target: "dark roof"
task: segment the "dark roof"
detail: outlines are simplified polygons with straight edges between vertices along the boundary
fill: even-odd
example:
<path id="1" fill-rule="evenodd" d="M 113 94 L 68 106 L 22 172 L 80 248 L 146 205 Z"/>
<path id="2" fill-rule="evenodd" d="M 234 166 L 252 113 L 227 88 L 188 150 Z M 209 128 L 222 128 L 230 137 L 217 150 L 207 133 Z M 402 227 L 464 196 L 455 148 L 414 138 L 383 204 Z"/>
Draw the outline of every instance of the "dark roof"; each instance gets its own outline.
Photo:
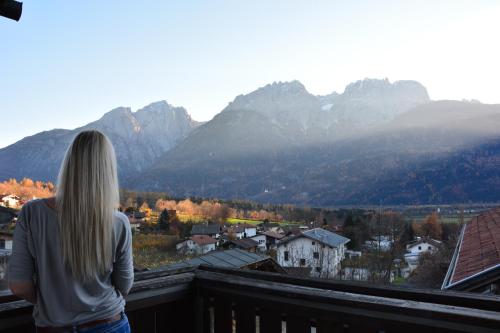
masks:
<path id="1" fill-rule="evenodd" d="M 231 249 L 227 250 L 212 251 L 202 256 L 178 263 L 167 266 L 172 268 L 191 267 L 196 267 L 200 265 L 205 265 L 218 267 L 239 268 L 267 260 L 272 260 L 272 258 L 252 253 L 239 249 Z"/>
<path id="2" fill-rule="evenodd" d="M 453 257 L 443 284 L 442 288 L 446 289 L 455 287 L 466 282 L 470 284 L 470 279 L 477 278 L 481 275 L 492 270 L 500 269 L 500 208 L 496 208 L 485 212 L 473 218 L 464 226 Z"/>
<path id="3" fill-rule="evenodd" d="M 230 240 L 231 243 L 243 249 L 248 249 L 256 247 L 259 243 L 256 241 L 250 238 L 244 238 L 242 239 Z"/>
<path id="4" fill-rule="evenodd" d="M 319 228 L 308 230 L 301 233 L 301 234 L 290 236 L 282 240 L 279 244 L 283 244 L 297 238 L 306 237 L 332 247 L 336 247 L 342 244 L 349 243 L 350 239 L 329 231 Z"/>
<path id="5" fill-rule="evenodd" d="M 262 234 L 268 237 L 269 237 L 277 239 L 281 239 L 285 236 L 283 235 L 275 232 L 269 231 L 265 231 L 267 232 L 262 232 Z"/>
<path id="6" fill-rule="evenodd" d="M 147 215 L 143 212 L 134 212 L 133 214 L 133 218 L 139 219 L 147 217 L 145 216 Z"/>
<path id="7" fill-rule="evenodd" d="M 192 226 L 191 235 L 208 235 L 220 233 L 220 226 L 217 224 L 196 224 Z"/>

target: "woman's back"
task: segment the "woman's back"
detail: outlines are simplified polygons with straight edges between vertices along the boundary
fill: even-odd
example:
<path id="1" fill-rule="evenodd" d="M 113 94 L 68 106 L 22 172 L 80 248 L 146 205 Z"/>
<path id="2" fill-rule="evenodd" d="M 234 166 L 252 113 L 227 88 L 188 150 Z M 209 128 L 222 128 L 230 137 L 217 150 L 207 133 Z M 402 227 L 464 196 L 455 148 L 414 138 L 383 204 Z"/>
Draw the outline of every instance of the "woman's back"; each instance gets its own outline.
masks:
<path id="1" fill-rule="evenodd" d="M 128 218 L 120 212 L 116 212 L 113 217 L 112 258 L 113 266 L 104 274 L 96 274 L 95 278 L 86 282 L 82 282 L 72 277 L 71 272 L 65 264 L 63 259 L 57 213 L 50 200 L 42 199 L 32 201 L 24 205 L 19 216 L 14 237 L 14 244 L 12 256 L 9 265 L 9 280 L 18 282 L 35 281 L 37 293 L 37 302 L 34 309 L 35 322 L 37 326 L 65 326 L 78 324 L 111 317 L 123 311 L 125 302 L 122 294 L 127 294 L 133 282 L 133 270 L 131 244 L 131 233 Z"/>

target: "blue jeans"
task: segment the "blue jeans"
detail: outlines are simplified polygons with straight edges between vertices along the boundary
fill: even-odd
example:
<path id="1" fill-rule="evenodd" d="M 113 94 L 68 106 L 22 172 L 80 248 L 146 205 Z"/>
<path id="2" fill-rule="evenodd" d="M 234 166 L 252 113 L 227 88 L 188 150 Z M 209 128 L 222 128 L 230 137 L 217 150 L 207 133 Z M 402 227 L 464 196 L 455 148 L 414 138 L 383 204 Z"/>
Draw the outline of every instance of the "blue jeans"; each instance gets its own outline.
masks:
<path id="1" fill-rule="evenodd" d="M 117 321 L 109 323 L 100 324 L 95 326 L 77 330 L 74 332 L 83 333 L 130 333 L 131 331 L 127 316 L 123 311 L 121 314 L 121 319 Z"/>

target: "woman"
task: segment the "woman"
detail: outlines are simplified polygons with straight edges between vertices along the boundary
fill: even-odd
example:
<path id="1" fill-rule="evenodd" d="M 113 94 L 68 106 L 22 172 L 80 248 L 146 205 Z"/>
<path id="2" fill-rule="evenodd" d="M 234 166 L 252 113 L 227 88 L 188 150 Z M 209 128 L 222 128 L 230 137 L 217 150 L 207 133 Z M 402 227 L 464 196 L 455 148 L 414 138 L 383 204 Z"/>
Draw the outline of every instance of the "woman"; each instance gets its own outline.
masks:
<path id="1" fill-rule="evenodd" d="M 13 249 L 8 268 L 9 287 L 14 294 L 34 304 L 33 314 L 38 332 L 130 332 L 129 323 L 124 313 L 125 297 L 133 284 L 133 270 L 130 227 L 127 217 L 116 210 L 119 204 L 119 194 L 115 153 L 111 143 L 106 136 L 97 131 L 85 131 L 78 134 L 67 151 L 60 170 L 55 198 L 30 201 L 24 205 L 18 218 L 14 235 Z"/>

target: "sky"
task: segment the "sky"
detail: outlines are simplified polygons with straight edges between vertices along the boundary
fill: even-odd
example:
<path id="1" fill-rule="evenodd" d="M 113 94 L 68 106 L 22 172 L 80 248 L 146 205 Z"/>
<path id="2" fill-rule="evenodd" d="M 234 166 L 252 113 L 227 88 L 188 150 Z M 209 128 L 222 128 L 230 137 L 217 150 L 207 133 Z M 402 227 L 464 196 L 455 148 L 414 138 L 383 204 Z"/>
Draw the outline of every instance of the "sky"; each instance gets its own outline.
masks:
<path id="1" fill-rule="evenodd" d="M 498 83 L 500 76 L 498 34 L 500 30 L 500 1 L 421 0 L 417 1 L 274 1 L 270 0 L 228 1 L 101 1 L 24 0 L 23 18 L 18 22 L 0 18 L 0 147 L 4 147 L 30 135 L 55 128 L 75 128 L 100 118 L 104 113 L 118 106 L 128 106 L 136 110 L 154 101 L 165 100 L 176 106 L 184 106 L 195 120 L 208 121 L 238 95 L 247 93 L 274 81 L 300 80 L 312 94 L 342 92 L 347 84 L 363 78 L 387 78 L 391 81 L 411 79 L 421 82 L 428 89 L 431 99 L 477 99 L 484 103 L 500 103 Z"/>

